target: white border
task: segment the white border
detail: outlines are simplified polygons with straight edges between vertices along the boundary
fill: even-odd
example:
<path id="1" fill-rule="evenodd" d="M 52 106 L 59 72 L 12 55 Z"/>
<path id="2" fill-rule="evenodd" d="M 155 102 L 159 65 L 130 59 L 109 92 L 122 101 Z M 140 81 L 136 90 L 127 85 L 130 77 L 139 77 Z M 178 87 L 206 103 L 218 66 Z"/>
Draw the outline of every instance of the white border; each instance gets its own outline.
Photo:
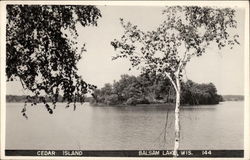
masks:
<path id="1" fill-rule="evenodd" d="M 0 66 L 1 70 L 0 74 L 1 78 L 0 84 L 1 94 L 1 140 L 1 148 L 0 152 L 1 156 L 1 159 L 63 159 L 173 159 L 171 158 L 149 158 L 145 157 L 139 158 L 124 158 L 114 157 L 110 158 L 90 157 L 26 157 L 6 156 L 4 155 L 5 145 L 5 134 L 6 104 L 5 100 L 6 92 L 5 62 L 6 48 L 5 44 L 6 34 L 5 36 L 6 26 L 6 4 L 49 4 L 68 5 L 72 4 L 77 5 L 99 5 L 122 6 L 147 6 L 184 5 L 214 6 L 229 7 L 240 7 L 245 9 L 245 48 L 244 52 L 245 60 L 245 64 L 244 68 L 245 76 L 244 80 L 245 82 L 245 88 L 244 92 L 245 96 L 244 119 L 244 159 L 249 159 L 249 134 L 250 136 L 249 127 L 250 129 L 249 122 L 249 89 L 249 72 L 250 68 L 249 63 L 249 10 L 249 1 L 187 1 L 128 1 L 62 1 L 64 2 L 58 1 L 1 1 L 0 4 L 0 29 L 1 39 L 0 44 L 1 60 Z M 210 158 L 187 158 L 190 159 L 212 159 Z M 232 159 L 243 159 L 241 158 L 229 158 Z M 177 158 L 180 159 L 186 159 L 184 158 Z M 221 159 L 219 158 L 212 158 L 215 159 Z M 222 158 L 223 160 L 226 158 Z"/>
<path id="2" fill-rule="evenodd" d="M 0 98 L 1 104 L 1 133 L 1 151 L 0 149 L 1 158 L 2 160 L 2 155 L 4 155 L 5 141 L 5 125 L 6 101 L 5 103 L 6 97 L 6 84 L 5 69 L 5 65 L 6 47 L 5 43 L 6 37 L 6 18 L 5 17 L 6 13 L 5 6 L 4 4 L 3 6 L 1 1 L 0 12 L 0 34 L 1 41 L 0 46 L 0 61 L 1 59 L 0 66 L 1 71 L 0 74 L 1 78 L 0 83 L 1 94 Z"/>
<path id="3" fill-rule="evenodd" d="M 250 55 L 249 48 L 249 9 L 249 3 L 245 5 L 247 6 L 245 9 L 245 40 L 244 38 L 245 44 L 244 56 L 245 61 L 244 72 L 245 77 L 244 78 L 245 83 L 244 90 L 245 99 L 244 122 L 244 143 L 245 155 L 243 155 L 249 159 L 250 159 L 250 147 L 249 143 L 250 139 L 249 140 L 250 132 L 250 115 L 250 103 L 249 99 L 250 89 L 249 83 L 250 83 L 249 75 L 250 67 L 249 62 L 250 58 L 249 53 Z"/>

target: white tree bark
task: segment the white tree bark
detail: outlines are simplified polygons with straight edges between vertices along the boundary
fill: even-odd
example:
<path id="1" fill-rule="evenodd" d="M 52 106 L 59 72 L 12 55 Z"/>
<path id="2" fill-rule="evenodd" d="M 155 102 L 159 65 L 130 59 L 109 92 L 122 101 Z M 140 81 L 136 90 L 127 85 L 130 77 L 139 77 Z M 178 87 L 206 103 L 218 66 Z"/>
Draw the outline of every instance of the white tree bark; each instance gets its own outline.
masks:
<path id="1" fill-rule="evenodd" d="M 180 141 L 180 124 L 179 115 L 180 99 L 181 90 L 179 74 L 179 69 L 178 69 L 175 76 L 176 78 L 176 82 L 174 82 L 174 81 L 170 75 L 171 74 L 166 74 L 167 76 L 170 80 L 175 89 L 176 93 L 176 98 L 175 115 L 175 141 L 174 145 L 173 156 L 176 157 L 178 156 L 178 152 Z"/>
<path id="2" fill-rule="evenodd" d="M 173 156 L 176 157 L 178 156 L 178 152 L 180 141 L 180 120 L 179 115 L 180 99 L 180 91 L 181 93 L 180 85 L 180 81 L 178 76 L 176 79 L 176 84 L 177 88 L 176 93 L 176 99 L 175 114 L 175 141 L 174 145 Z"/>

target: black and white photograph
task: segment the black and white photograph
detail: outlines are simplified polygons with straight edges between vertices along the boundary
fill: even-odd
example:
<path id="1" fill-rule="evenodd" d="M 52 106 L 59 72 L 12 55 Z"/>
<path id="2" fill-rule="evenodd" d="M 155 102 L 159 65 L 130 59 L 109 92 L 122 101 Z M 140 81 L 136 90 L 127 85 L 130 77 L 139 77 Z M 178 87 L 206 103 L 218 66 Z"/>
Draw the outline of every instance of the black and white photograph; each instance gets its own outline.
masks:
<path id="1" fill-rule="evenodd" d="M 46 1 L 3 1 L 1 5 L 1 138 L 1 159 L 46 158 L 92 158 L 96 157 L 139 158 L 232 158 L 249 159 L 249 32 L 249 1 L 228 2 L 224 1 L 166 2 L 159 2 L 141 1 L 137 2 L 77 1 L 50 2 Z"/>

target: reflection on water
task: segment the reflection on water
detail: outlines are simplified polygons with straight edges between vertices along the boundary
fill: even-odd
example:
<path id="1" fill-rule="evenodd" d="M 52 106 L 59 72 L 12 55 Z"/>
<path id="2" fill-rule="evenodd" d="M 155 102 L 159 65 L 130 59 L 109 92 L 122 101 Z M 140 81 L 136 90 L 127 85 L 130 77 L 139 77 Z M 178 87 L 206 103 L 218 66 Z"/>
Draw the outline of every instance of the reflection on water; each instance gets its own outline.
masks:
<path id="1" fill-rule="evenodd" d="M 58 104 L 54 114 L 50 115 L 42 105 L 29 107 L 27 113 L 30 119 L 26 120 L 20 113 L 23 104 L 19 103 L 8 103 L 6 112 L 6 149 L 75 149 L 98 150 L 117 150 L 128 149 L 132 150 L 141 149 L 173 149 L 174 125 L 174 110 L 163 106 L 156 106 L 145 107 L 140 106 L 134 107 L 93 107 L 88 104 L 78 105 L 76 112 L 71 108 L 65 109 L 65 104 Z M 243 109 L 244 111 L 243 102 L 224 102 L 218 105 L 202 106 L 189 106 L 181 109 L 181 149 L 243 149 Z"/>

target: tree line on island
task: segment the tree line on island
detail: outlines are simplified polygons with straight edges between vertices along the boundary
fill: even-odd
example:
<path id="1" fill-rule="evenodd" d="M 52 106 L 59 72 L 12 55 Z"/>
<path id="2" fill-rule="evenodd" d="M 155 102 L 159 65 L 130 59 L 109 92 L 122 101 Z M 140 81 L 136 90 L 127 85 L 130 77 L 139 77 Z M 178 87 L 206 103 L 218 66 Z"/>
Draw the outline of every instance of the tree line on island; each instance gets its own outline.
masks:
<path id="1" fill-rule="evenodd" d="M 143 74 L 139 76 L 122 75 L 120 80 L 116 81 L 112 84 L 108 83 L 104 85 L 104 87 L 100 89 L 96 89 L 93 94 L 94 99 L 95 100 L 91 102 L 102 104 L 111 105 L 118 105 L 122 104 L 126 105 L 147 104 L 175 103 L 175 92 L 173 87 L 168 79 L 162 76 L 158 75 L 153 75 Z M 217 104 L 223 100 L 222 96 L 217 94 L 217 90 L 213 83 L 203 84 L 199 84 L 189 80 L 182 83 L 181 104 L 186 105 Z"/>

